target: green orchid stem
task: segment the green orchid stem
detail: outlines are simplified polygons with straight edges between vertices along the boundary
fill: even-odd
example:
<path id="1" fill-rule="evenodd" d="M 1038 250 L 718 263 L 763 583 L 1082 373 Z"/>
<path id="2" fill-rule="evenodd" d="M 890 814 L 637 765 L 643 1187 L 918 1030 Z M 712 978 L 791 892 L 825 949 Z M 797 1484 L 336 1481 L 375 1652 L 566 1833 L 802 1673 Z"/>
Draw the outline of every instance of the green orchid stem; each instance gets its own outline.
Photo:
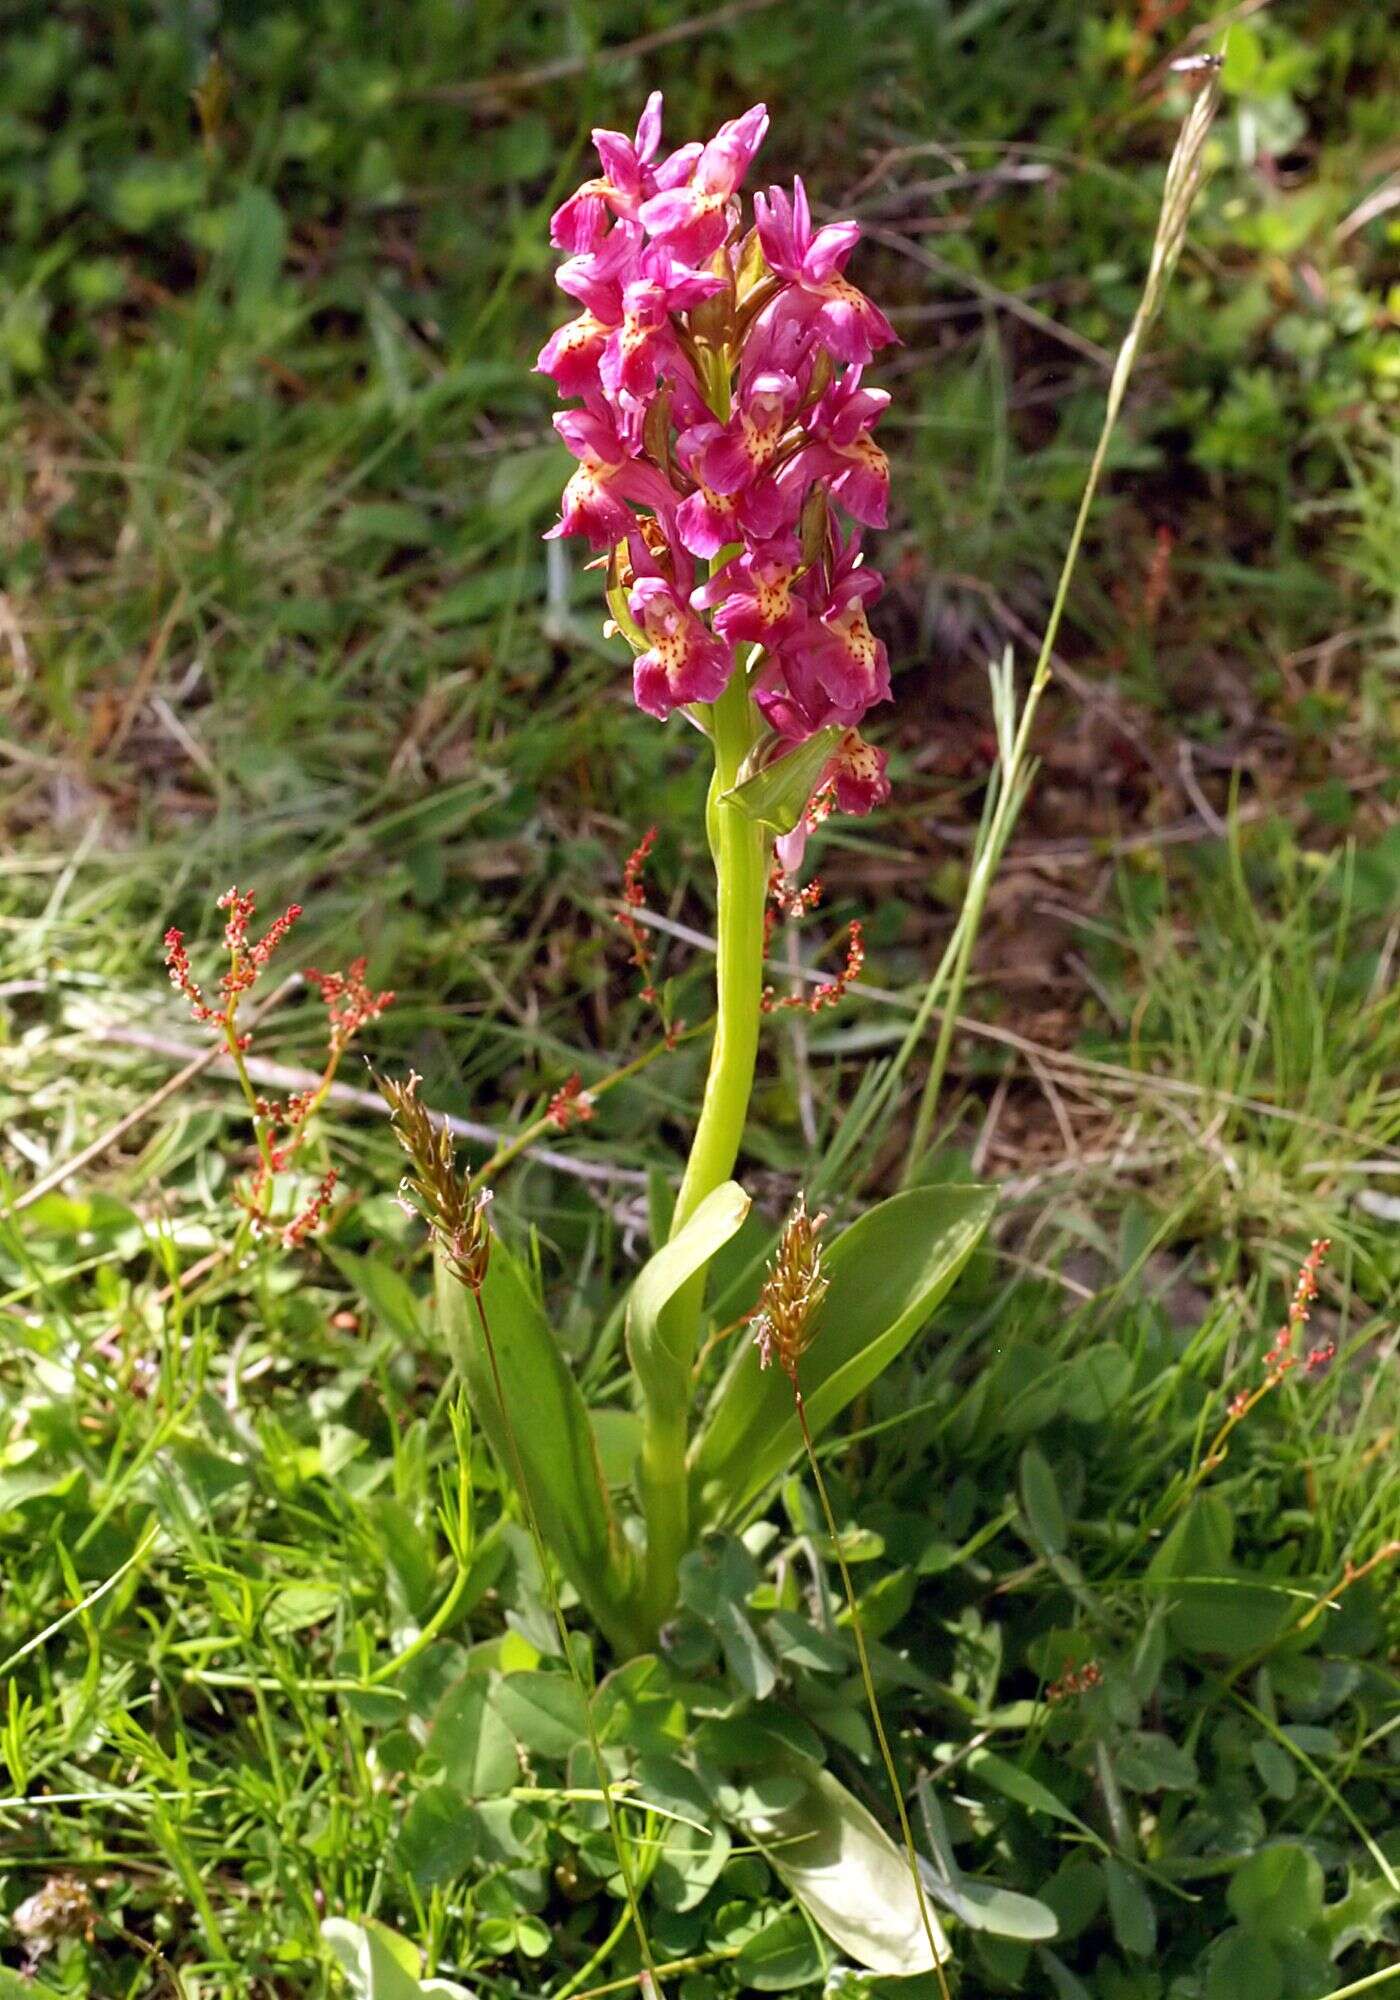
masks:
<path id="1" fill-rule="evenodd" d="M 731 1177 L 742 1139 L 753 1083 L 761 1023 L 768 840 L 765 830 L 724 798 L 737 783 L 759 725 L 744 674 L 736 669 L 711 711 L 715 764 L 706 816 L 717 881 L 716 1025 L 702 1107 L 672 1222 L 673 1238 L 712 1191 Z M 674 1605 L 678 1565 L 690 1542 L 686 1412 L 647 1407 L 639 1480 L 647 1525 L 647 1560 L 643 1592 L 645 1621 L 656 1628 Z M 688 1378 L 694 1357 L 705 1296 L 705 1273 L 701 1273 L 676 1296 L 665 1317 L 668 1339 Z"/>

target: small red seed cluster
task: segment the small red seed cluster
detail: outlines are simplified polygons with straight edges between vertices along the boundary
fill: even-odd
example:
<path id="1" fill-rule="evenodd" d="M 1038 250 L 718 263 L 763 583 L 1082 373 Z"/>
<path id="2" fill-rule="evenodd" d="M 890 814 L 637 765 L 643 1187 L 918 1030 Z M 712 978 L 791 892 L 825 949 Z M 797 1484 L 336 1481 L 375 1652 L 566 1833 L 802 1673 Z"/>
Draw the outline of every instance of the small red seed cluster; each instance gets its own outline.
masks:
<path id="1" fill-rule="evenodd" d="M 1320 1270 L 1331 1248 L 1330 1238 L 1314 1240 L 1300 1269 L 1287 1316 L 1263 1360 L 1273 1381 L 1280 1380 L 1295 1367 L 1301 1366 L 1306 1374 L 1315 1375 L 1336 1355 L 1335 1342 L 1329 1341 L 1315 1346 L 1302 1356 L 1292 1353 L 1295 1339 L 1309 1320 L 1311 1307 L 1317 1296 Z"/>
<path id="2" fill-rule="evenodd" d="M 814 877 L 805 885 L 800 885 L 784 871 L 780 863 L 775 863 L 770 873 L 768 885 L 768 904 L 765 910 L 765 955 L 770 948 L 779 915 L 796 920 L 818 907 L 824 893 L 823 885 L 819 877 Z"/>
<path id="3" fill-rule="evenodd" d="M 644 876 L 645 866 L 657 839 L 657 828 L 653 825 L 645 834 L 628 858 L 624 868 L 621 894 L 623 907 L 615 913 L 615 920 L 632 944 L 630 963 L 642 974 L 641 999 L 653 1005 L 657 1004 L 659 997 L 652 980 L 652 954 L 648 932 L 634 913 L 647 907 Z"/>
<path id="4" fill-rule="evenodd" d="M 1263 1358 L 1265 1378 L 1256 1388 L 1240 1390 L 1228 1404 L 1228 1419 L 1233 1423 L 1247 1414 L 1261 1397 L 1279 1385 L 1296 1368 L 1307 1377 L 1315 1377 L 1336 1357 L 1336 1342 L 1329 1340 L 1314 1345 L 1304 1353 L 1294 1352 L 1295 1343 L 1310 1318 L 1311 1307 L 1317 1296 L 1320 1270 L 1331 1248 L 1330 1238 L 1315 1239 L 1300 1268 L 1288 1313 Z"/>
<path id="5" fill-rule="evenodd" d="M 235 1033 L 234 1019 L 240 997 L 254 985 L 274 953 L 302 912 L 302 906 L 293 903 L 275 920 L 262 938 L 250 944 L 247 935 L 256 905 L 254 892 L 241 892 L 234 886 L 218 899 L 217 907 L 226 913 L 224 940 L 230 962 L 218 985 L 222 1003 L 218 1008 L 208 1003 L 193 976 L 182 930 L 172 926 L 164 937 L 167 970 L 172 986 L 186 998 L 196 1021 L 221 1026 L 232 1044 L 243 1050 L 249 1045 L 250 1036 Z"/>
<path id="6" fill-rule="evenodd" d="M 584 1089 L 580 1073 L 576 1070 L 555 1093 L 550 1100 L 545 1113 L 546 1120 L 561 1132 L 593 1118 L 595 1107 L 591 1094 Z"/>
<path id="7" fill-rule="evenodd" d="M 365 982 L 367 959 L 363 956 L 354 959 L 345 973 L 327 973 L 307 967 L 303 976 L 317 988 L 328 1010 L 332 1049 L 339 1053 L 362 1028 L 380 1017 L 396 998 L 392 990 L 374 994 Z"/>
<path id="8" fill-rule="evenodd" d="M 761 1002 L 763 1013 L 791 1010 L 805 1011 L 814 1016 L 840 1003 L 849 988 L 859 977 L 864 965 L 865 951 L 862 926 L 859 920 L 852 920 L 848 927 L 845 963 L 835 977 L 813 988 L 810 993 L 778 996 L 771 986 L 765 987 Z"/>
<path id="9" fill-rule="evenodd" d="M 362 1028 L 380 1017 L 395 998 L 392 992 L 374 993 L 365 982 L 366 958 L 357 958 L 343 974 L 308 969 L 304 976 L 320 993 L 328 1012 L 328 1051 L 323 1071 L 313 1084 L 290 1095 L 284 1103 L 254 1094 L 244 1060 L 253 1036 L 238 1026 L 238 1009 L 243 996 L 254 986 L 303 909 L 292 903 L 259 940 L 248 940 L 256 905 L 255 894 L 231 887 L 217 902 L 226 917 L 223 940 L 230 961 L 219 982 L 220 1005 L 211 1004 L 195 981 L 182 931 L 172 926 L 165 935 L 165 962 L 172 986 L 185 997 L 196 1021 L 216 1027 L 233 1057 L 253 1115 L 259 1158 L 250 1182 L 237 1196 L 256 1234 L 276 1233 L 286 1248 L 299 1248 L 323 1221 L 338 1182 L 337 1169 L 326 1169 L 310 1199 L 285 1223 L 272 1221 L 276 1178 L 292 1166 L 306 1138 L 309 1123 L 327 1095 L 346 1047 Z"/>
<path id="10" fill-rule="evenodd" d="M 841 971 L 831 980 L 822 983 L 810 992 L 778 996 L 772 986 L 765 987 L 760 1001 L 764 1014 L 796 1009 L 815 1015 L 839 1003 L 863 969 L 865 954 L 862 926 L 858 919 L 848 926 L 846 959 Z M 803 887 L 786 873 L 780 864 L 773 865 L 768 884 L 769 904 L 765 912 L 765 954 L 769 950 L 778 916 L 799 920 L 819 905 L 824 891 L 820 879 L 814 877 Z"/>
<path id="11" fill-rule="evenodd" d="M 1045 1699 L 1052 1705 L 1086 1694 L 1101 1685 L 1103 1677 L 1097 1662 L 1091 1660 L 1080 1668 L 1068 1670 L 1048 1686 Z"/>
<path id="12" fill-rule="evenodd" d="M 647 908 L 644 870 L 657 838 L 657 828 L 652 826 L 628 858 L 624 867 L 621 896 L 622 906 L 615 914 L 615 921 L 631 942 L 632 950 L 629 962 L 643 975 L 640 998 L 656 1010 L 662 1021 L 665 1047 L 672 1050 L 677 1046 L 686 1027 L 682 1019 L 667 1020 L 662 996 L 652 977 L 653 957 L 648 930 L 635 913 Z"/>

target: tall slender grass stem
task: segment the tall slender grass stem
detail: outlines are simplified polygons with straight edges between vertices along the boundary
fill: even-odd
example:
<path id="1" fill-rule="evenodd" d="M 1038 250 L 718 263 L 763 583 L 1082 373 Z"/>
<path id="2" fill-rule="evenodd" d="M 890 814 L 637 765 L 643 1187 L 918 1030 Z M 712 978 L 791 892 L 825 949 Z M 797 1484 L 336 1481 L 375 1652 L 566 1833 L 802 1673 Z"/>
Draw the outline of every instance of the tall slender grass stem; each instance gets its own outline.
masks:
<path id="1" fill-rule="evenodd" d="M 946 986 L 940 1029 L 905 1161 L 904 1184 L 911 1182 L 928 1150 L 961 1003 L 992 877 L 1025 798 L 1029 775 L 1028 751 L 1032 724 L 1041 699 L 1051 679 L 1054 650 L 1090 514 L 1139 350 L 1181 251 L 1190 210 L 1200 184 L 1205 144 L 1218 102 L 1219 80 L 1213 77 L 1192 103 L 1169 164 L 1143 292 L 1114 364 L 1102 424 L 1061 570 L 1026 700 L 1009 746 L 1005 716 L 997 714 L 1000 770 L 997 802 L 974 865 L 968 892 L 953 940 L 926 992 L 917 1019 L 920 1034 Z M 895 1064 L 896 1075 L 904 1066 L 909 1037 Z M 1009 686 L 1002 698 L 1010 703 Z"/>
<path id="2" fill-rule="evenodd" d="M 897 1811 L 903 1843 L 915 1891 L 921 1921 L 929 1947 L 943 2000 L 950 2000 L 950 1991 L 944 1970 L 936 1929 L 928 1903 L 902 1788 L 883 1723 L 850 1570 L 842 1546 L 829 1494 L 814 1448 L 801 1389 L 793 1377 L 794 1402 L 807 1460 L 814 1478 L 829 1538 L 842 1578 L 866 1701 Z"/>

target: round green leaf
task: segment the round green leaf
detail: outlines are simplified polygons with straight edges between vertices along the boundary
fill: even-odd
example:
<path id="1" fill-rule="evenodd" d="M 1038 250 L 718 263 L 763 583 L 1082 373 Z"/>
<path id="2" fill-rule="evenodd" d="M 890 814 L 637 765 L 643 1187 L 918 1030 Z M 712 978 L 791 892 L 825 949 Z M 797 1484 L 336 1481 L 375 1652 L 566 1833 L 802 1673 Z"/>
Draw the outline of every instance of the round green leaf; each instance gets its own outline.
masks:
<path id="1" fill-rule="evenodd" d="M 821 1980 L 826 1969 L 809 1925 L 798 1911 L 788 1911 L 747 1941 L 738 1955 L 736 1970 L 743 1986 L 756 1991 L 781 1991 Z"/>
<path id="2" fill-rule="evenodd" d="M 442 1765 L 445 1782 L 466 1799 L 500 1796 L 519 1781 L 519 1767 L 514 1741 L 506 1725 L 489 1701 L 486 1681 L 470 1672 L 447 1693 L 434 1716 L 427 1742 L 428 1753 Z"/>
<path id="3" fill-rule="evenodd" d="M 1250 1858 L 1234 1877 L 1226 1894 L 1229 1907 L 1238 1922 L 1256 1937 L 1278 1941 L 1307 1932 L 1322 1918 L 1324 1897 L 1323 1873 L 1319 1862 L 1309 1850 L 1296 1843 L 1281 1843 L 1267 1847 Z"/>
<path id="4" fill-rule="evenodd" d="M 1211 1951 L 1206 1986 L 1206 2000 L 1281 2000 L 1283 1989 L 1283 1971 L 1278 1955 L 1266 1941 L 1240 1929 L 1225 1932 Z"/>

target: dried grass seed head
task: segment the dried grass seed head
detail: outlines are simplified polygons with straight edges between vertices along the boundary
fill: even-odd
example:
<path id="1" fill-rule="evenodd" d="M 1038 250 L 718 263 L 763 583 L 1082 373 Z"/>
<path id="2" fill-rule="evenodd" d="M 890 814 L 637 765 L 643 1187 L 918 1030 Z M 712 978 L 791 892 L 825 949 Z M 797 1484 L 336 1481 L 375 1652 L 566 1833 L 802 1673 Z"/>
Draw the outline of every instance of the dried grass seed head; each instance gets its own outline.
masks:
<path id="1" fill-rule="evenodd" d="M 424 1218 L 455 1276 L 473 1292 L 479 1292 L 486 1279 L 492 1238 L 487 1217 L 491 1196 L 490 1189 L 474 1191 L 469 1174 L 458 1171 L 452 1139 L 445 1125 L 435 1121 L 419 1096 L 420 1076 L 411 1071 L 405 1082 L 375 1077 L 390 1111 L 392 1128 L 411 1165 L 400 1186 L 405 1200 Z"/>
<path id="2" fill-rule="evenodd" d="M 798 1364 L 816 1331 L 817 1316 L 829 1284 L 823 1272 L 819 1235 L 827 1219 L 824 1213 L 808 1216 L 804 1196 L 799 1196 L 797 1206 L 782 1232 L 753 1316 L 753 1338 L 763 1369 L 776 1360 L 796 1386 Z"/>

